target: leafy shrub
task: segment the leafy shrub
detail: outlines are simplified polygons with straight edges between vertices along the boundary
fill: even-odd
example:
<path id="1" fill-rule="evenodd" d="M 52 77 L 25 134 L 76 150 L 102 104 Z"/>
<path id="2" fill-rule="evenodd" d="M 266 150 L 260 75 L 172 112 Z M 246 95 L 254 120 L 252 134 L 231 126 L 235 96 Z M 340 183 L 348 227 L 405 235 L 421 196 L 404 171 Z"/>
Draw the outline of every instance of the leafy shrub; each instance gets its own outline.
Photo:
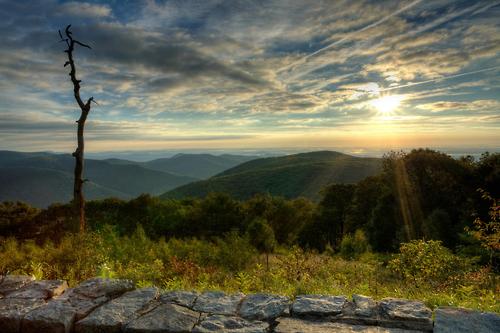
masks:
<path id="1" fill-rule="evenodd" d="M 370 246 L 368 240 L 363 231 L 358 229 L 353 235 L 349 234 L 343 237 L 340 246 L 340 255 L 345 259 L 351 260 L 359 258 L 363 254 L 370 251 Z"/>
<path id="2" fill-rule="evenodd" d="M 250 224 L 247 229 L 248 234 L 251 242 L 256 249 L 261 252 L 268 254 L 274 250 L 276 243 L 273 230 L 269 225 L 265 219 L 261 218 L 255 218 Z"/>
<path id="3" fill-rule="evenodd" d="M 441 241 L 428 240 L 430 241 L 418 240 L 414 240 L 407 243 L 401 244 L 398 254 L 389 262 L 388 267 L 394 272 L 398 274 L 404 279 L 414 282 L 418 286 L 427 285 L 434 286 L 438 286 L 442 285 L 453 277 L 464 273 L 468 270 L 470 263 L 465 259 L 455 255 L 448 249 L 441 245 Z"/>

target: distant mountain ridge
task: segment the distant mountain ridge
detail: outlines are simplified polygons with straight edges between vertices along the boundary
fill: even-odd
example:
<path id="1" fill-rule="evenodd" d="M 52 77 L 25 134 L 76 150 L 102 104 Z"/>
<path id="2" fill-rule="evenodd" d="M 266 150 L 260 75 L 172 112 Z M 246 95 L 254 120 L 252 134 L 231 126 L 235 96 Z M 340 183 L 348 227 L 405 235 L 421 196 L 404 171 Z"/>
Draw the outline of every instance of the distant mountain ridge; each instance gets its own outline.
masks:
<path id="1" fill-rule="evenodd" d="M 237 165 L 251 160 L 257 158 L 257 156 L 238 155 L 224 154 L 220 155 L 202 154 L 186 154 L 180 153 L 171 157 L 155 159 L 147 162 L 138 162 L 114 158 L 103 160 L 109 163 L 117 165 L 132 164 L 144 167 L 148 169 L 172 173 L 173 174 L 183 175 L 200 179 L 205 179 Z"/>
<path id="2" fill-rule="evenodd" d="M 168 158 L 155 160 L 147 162 L 138 162 L 116 159 L 103 160 L 85 159 L 84 178 L 90 179 L 85 188 L 85 195 L 87 199 L 98 199 L 108 197 L 115 197 L 127 199 L 146 193 L 157 195 L 163 193 L 181 185 L 211 176 L 235 165 L 242 161 L 247 161 L 254 157 L 234 155 L 225 155 L 221 157 L 205 154 L 183 154 Z M 44 207 L 54 202 L 68 202 L 72 197 L 74 158 L 68 154 L 57 154 L 41 152 L 28 153 L 9 151 L 0 151 L 0 201 L 24 201 L 39 207 Z"/>
<path id="3" fill-rule="evenodd" d="M 164 194 L 160 197 L 167 198 L 202 197 L 211 192 L 225 192 L 237 198 L 246 199 L 258 193 L 267 193 L 292 198 L 303 196 L 317 201 L 320 196 L 319 191 L 326 186 L 333 183 L 355 183 L 369 176 L 377 174 L 381 169 L 381 158 L 370 158 L 356 157 L 333 151 L 317 151 L 315 152 L 303 153 L 277 157 L 255 159 L 227 170 L 209 179 L 183 185 Z"/>

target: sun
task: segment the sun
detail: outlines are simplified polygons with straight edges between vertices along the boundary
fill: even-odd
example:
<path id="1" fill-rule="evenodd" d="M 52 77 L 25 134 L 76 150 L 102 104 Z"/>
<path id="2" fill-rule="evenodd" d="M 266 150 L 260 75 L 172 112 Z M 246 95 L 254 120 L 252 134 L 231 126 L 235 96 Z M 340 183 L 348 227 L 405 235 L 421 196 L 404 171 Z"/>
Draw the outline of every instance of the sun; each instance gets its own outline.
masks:
<path id="1" fill-rule="evenodd" d="M 403 98 L 399 95 L 387 95 L 370 101 L 370 104 L 377 110 L 380 115 L 384 116 L 388 116 L 392 114 L 399 106 L 400 105 Z"/>

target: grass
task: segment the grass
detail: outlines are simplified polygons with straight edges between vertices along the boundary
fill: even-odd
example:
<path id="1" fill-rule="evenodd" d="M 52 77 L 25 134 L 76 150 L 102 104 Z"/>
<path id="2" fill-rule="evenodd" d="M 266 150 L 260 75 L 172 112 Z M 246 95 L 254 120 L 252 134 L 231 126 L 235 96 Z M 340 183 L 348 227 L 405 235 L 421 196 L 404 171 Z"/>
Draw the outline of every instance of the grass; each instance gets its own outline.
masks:
<path id="1" fill-rule="evenodd" d="M 353 260 L 346 260 L 336 254 L 308 252 L 296 247 L 278 249 L 270 258 L 269 270 L 266 266 L 265 256 L 257 253 L 244 238 L 231 234 L 211 242 L 195 239 L 181 240 L 175 239 L 154 241 L 147 238 L 141 228 L 129 237 L 120 237 L 109 228 L 104 228 L 101 232 L 79 235 L 67 234 L 59 244 L 46 243 L 40 246 L 32 242 L 20 243 L 14 239 L 0 240 L 0 272 L 32 275 L 39 279 L 67 279 L 71 286 L 93 276 L 133 279 L 139 287 L 153 285 L 168 290 L 180 289 L 203 291 L 209 290 L 240 291 L 245 293 L 266 292 L 285 295 L 293 297 L 300 294 L 320 294 L 343 295 L 362 294 L 375 298 L 394 297 L 423 300 L 431 309 L 440 306 L 458 306 L 500 313 L 499 294 L 499 277 L 484 267 L 478 267 L 450 276 L 440 284 L 415 283 L 413 279 L 403 278 L 386 265 L 392 257 L 385 255 L 366 253 Z"/>

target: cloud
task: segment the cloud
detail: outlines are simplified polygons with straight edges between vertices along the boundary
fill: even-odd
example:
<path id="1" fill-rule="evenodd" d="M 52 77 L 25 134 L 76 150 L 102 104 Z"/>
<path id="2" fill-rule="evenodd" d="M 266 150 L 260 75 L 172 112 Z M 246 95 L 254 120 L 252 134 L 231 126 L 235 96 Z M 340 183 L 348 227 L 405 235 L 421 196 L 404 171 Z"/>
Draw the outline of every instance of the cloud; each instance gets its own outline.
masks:
<path id="1" fill-rule="evenodd" d="M 66 2 L 59 6 L 56 12 L 56 15 L 63 16 L 71 16 L 85 18 L 101 18 L 110 17 L 112 14 L 112 10 L 108 5 L 104 4 L 94 4 L 83 2 Z"/>
<path id="2" fill-rule="evenodd" d="M 488 1 L 372 1 L 327 1 L 305 2 L 301 0 L 235 1 L 206 0 L 133 2 L 133 10 L 119 2 L 92 1 L 60 3 L 54 0 L 31 4 L 0 0 L 0 126 L 0 139 L 14 146 L 18 142 L 38 141 L 49 133 L 72 142 L 74 119 L 79 111 L 71 94 L 71 84 L 68 80 L 63 43 L 58 43 L 57 28 L 66 26 L 66 16 L 72 16 L 75 37 L 93 46 L 92 50 L 78 48 L 75 53 L 78 77 L 83 80 L 82 93 L 84 97 L 94 96 L 100 104 L 92 108 L 87 135 L 100 147 L 121 142 L 139 145 L 139 140 L 160 146 L 162 142 L 193 139 L 193 144 L 252 141 L 274 133 L 293 136 L 308 131 L 336 129 L 353 133 L 383 133 L 404 131 L 467 129 L 467 124 L 490 129 L 499 125 L 495 115 L 500 87 L 498 77 L 500 34 L 497 17 L 499 7 Z M 391 120 L 396 129 L 381 121 L 369 107 L 369 98 L 392 93 L 405 94 L 405 101 Z"/>
<path id="3" fill-rule="evenodd" d="M 500 101 L 496 100 L 488 99 L 486 100 L 477 100 L 464 102 L 458 101 L 440 101 L 431 103 L 419 104 L 417 108 L 431 111 L 432 112 L 455 111 L 455 110 L 474 111 L 478 112 L 483 111 L 491 111 L 495 110 L 494 112 L 500 108 Z"/>

